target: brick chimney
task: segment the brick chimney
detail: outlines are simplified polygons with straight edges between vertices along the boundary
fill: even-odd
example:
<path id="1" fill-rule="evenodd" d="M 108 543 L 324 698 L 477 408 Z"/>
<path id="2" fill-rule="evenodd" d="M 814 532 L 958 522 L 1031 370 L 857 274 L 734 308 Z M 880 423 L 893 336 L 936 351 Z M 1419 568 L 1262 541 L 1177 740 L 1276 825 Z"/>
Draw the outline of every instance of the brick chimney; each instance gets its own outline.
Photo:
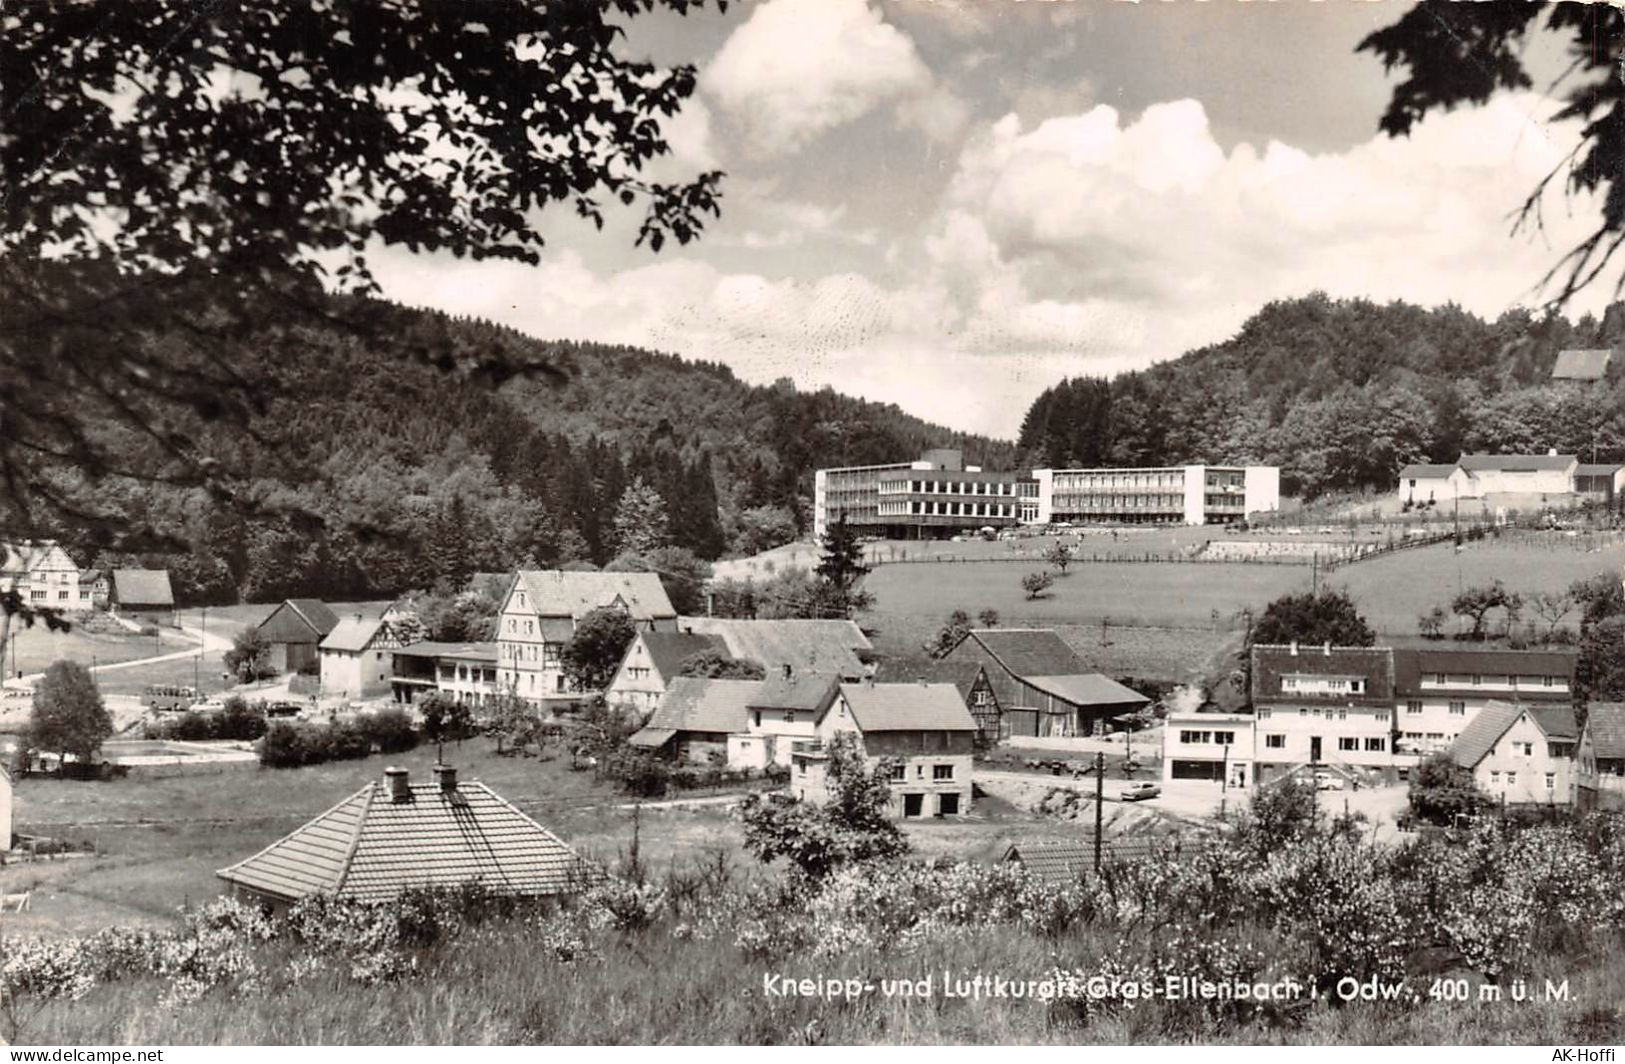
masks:
<path id="1" fill-rule="evenodd" d="M 433 774 L 441 792 L 447 794 L 457 793 L 457 769 L 453 766 L 442 764 L 435 764 L 433 768 Z"/>
<path id="2" fill-rule="evenodd" d="M 385 777 L 386 787 L 390 800 L 394 804 L 404 804 L 412 801 L 408 770 L 397 767 L 390 767 L 385 769 Z"/>

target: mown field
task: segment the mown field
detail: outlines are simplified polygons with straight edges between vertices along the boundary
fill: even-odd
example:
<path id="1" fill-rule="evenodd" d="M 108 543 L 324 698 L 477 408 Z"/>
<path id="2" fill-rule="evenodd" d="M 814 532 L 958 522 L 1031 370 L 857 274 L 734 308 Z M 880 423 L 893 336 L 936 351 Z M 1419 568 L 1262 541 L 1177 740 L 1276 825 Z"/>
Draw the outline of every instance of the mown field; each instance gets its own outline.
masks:
<path id="1" fill-rule="evenodd" d="M 90 666 L 94 663 L 103 665 L 169 653 L 194 645 L 179 633 L 161 630 L 160 637 L 144 636 L 127 630 L 89 631 L 77 625 L 68 631 L 51 631 L 43 623 L 30 627 L 13 627 L 13 637 L 6 646 L 4 665 L 6 676 L 15 676 L 17 672 L 30 675 L 44 671 L 52 662 L 66 659 Z"/>

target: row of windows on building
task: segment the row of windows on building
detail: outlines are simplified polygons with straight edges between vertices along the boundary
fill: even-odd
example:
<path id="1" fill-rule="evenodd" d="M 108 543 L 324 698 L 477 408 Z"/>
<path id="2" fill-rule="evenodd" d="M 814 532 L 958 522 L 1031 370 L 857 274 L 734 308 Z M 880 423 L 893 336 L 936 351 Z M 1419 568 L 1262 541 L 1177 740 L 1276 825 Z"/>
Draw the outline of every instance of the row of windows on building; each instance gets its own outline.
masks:
<path id="1" fill-rule="evenodd" d="M 1459 674 L 1431 673 L 1423 679 L 1423 686 L 1510 686 L 1515 688 L 1521 686 L 1537 686 L 1552 688 L 1567 685 L 1559 676 L 1547 675 Z"/>
<path id="2" fill-rule="evenodd" d="M 1014 482 L 913 480 L 909 479 L 882 481 L 879 486 L 880 494 L 943 494 L 973 496 L 989 496 L 1012 497 L 1036 494 L 1036 482 L 1032 491 L 1019 491 L 1017 487 L 1025 487 Z"/>
<path id="3" fill-rule="evenodd" d="M 441 665 L 439 669 L 440 680 L 448 682 L 481 682 L 495 684 L 497 677 L 496 668 L 473 668 L 463 665 Z"/>
<path id="4" fill-rule="evenodd" d="M 1283 691 L 1308 693 L 1313 692 L 1361 694 L 1366 691 L 1366 680 L 1362 677 L 1309 677 L 1288 675 L 1282 677 L 1282 687 Z"/>
<path id="5" fill-rule="evenodd" d="M 1194 730 L 1181 730 L 1180 743 L 1188 745 L 1234 745 L 1235 733 L 1231 731 Z M 1362 737 L 1338 736 L 1338 750 L 1352 752 L 1361 750 Z M 1369 752 L 1384 752 L 1387 748 L 1386 737 L 1363 737 L 1363 749 Z M 1286 744 L 1285 733 L 1271 733 L 1264 736 L 1266 749 L 1284 749 Z"/>
<path id="6" fill-rule="evenodd" d="M 1142 495 L 1056 494 L 1051 508 L 1056 511 L 1095 512 L 1106 510 L 1134 510 L 1177 513 L 1183 513 L 1184 500 L 1182 495 Z"/>
<path id="7" fill-rule="evenodd" d="M 1517 772 L 1511 770 L 1504 772 L 1493 770 L 1490 773 L 1490 781 L 1492 786 L 1501 786 L 1503 775 L 1505 786 L 1512 787 L 1517 786 Z M 1543 777 L 1546 790 L 1555 790 L 1556 776 L 1555 772 L 1546 772 Z"/>
<path id="8" fill-rule="evenodd" d="M 557 667 L 561 664 L 562 645 L 553 643 L 539 644 L 518 644 L 503 642 L 498 645 L 499 658 L 504 661 L 540 661 L 545 669 Z"/>
<path id="9" fill-rule="evenodd" d="M 48 591 L 44 589 L 30 589 L 30 601 L 35 602 L 48 601 Z M 71 593 L 67 590 L 58 590 L 56 601 L 71 601 Z M 91 591 L 80 589 L 78 597 L 81 602 L 91 602 Z"/>
<path id="10" fill-rule="evenodd" d="M 1017 506 L 997 503 L 967 503 L 940 501 L 913 501 L 881 502 L 877 512 L 882 515 L 905 515 L 970 516 L 1013 518 L 1017 516 Z"/>
<path id="11" fill-rule="evenodd" d="M 1163 472 L 1139 473 L 1114 473 L 1058 474 L 1053 477 L 1054 491 L 1097 492 L 1104 489 L 1181 489 L 1186 478 L 1183 469 Z"/>
<path id="12" fill-rule="evenodd" d="M 1298 717 L 1323 717 L 1328 720 L 1347 720 L 1349 711 L 1348 707 L 1298 707 Z M 1372 720 L 1384 724 L 1391 716 L 1387 710 L 1378 709 L 1372 712 Z M 1254 714 L 1260 719 L 1267 719 L 1273 716 L 1274 710 L 1270 707 L 1258 707 Z"/>

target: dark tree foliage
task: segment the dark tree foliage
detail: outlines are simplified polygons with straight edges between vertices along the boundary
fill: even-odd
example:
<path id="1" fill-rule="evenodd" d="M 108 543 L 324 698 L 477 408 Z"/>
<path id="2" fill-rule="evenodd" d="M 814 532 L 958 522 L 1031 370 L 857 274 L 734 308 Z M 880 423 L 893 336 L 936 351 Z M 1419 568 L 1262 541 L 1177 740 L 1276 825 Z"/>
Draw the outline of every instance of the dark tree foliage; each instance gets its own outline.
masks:
<path id="1" fill-rule="evenodd" d="M 635 623 L 623 609 L 599 608 L 588 612 L 577 622 L 574 634 L 561 653 L 563 673 L 576 691 L 599 691 L 608 686 L 636 633 Z"/>
<path id="2" fill-rule="evenodd" d="M 872 603 L 872 596 L 861 589 L 861 582 L 869 571 L 857 533 L 842 514 L 835 523 L 829 526 L 822 543 L 822 554 L 814 572 L 812 601 L 800 615 L 814 617 L 849 618 L 853 612 L 868 608 Z"/>
<path id="3" fill-rule="evenodd" d="M 1486 103 L 1496 91 L 1530 89 L 1534 85 L 1523 60 L 1532 35 L 1544 31 L 1566 39 L 1572 62 L 1558 83 L 1568 83 L 1563 107 L 1552 120 L 1580 119 L 1586 123 L 1577 148 L 1533 189 L 1516 221 L 1519 228 L 1540 228 L 1540 198 L 1553 179 L 1561 179 L 1572 194 L 1602 190 L 1602 216 L 1596 228 L 1553 267 L 1546 280 L 1562 277 L 1552 303 L 1558 307 L 1602 273 L 1625 238 L 1625 84 L 1617 74 L 1625 37 L 1625 12 L 1610 4 L 1567 2 L 1545 4 L 1521 2 L 1460 4 L 1444 0 L 1423 0 L 1389 26 L 1366 37 L 1357 48 L 1380 58 L 1386 69 L 1405 71 L 1379 124 L 1391 136 L 1405 135 L 1431 111 Z"/>
<path id="4" fill-rule="evenodd" d="M 1367 647 L 1375 644 L 1375 634 L 1345 590 L 1328 588 L 1315 593 L 1287 594 L 1271 602 L 1252 627 L 1252 643 L 1266 645 L 1284 645 L 1295 641 L 1306 644 L 1330 643 L 1334 646 Z"/>
<path id="5" fill-rule="evenodd" d="M 949 616 L 934 638 L 922 647 L 930 658 L 939 659 L 943 658 L 959 644 L 972 629 L 971 618 L 967 612 L 956 608 Z M 992 611 L 983 610 L 984 616 Z"/>
<path id="6" fill-rule="evenodd" d="M 26 742 L 31 749 L 73 756 L 84 764 L 94 761 L 102 743 L 113 734 L 112 720 L 89 669 L 75 662 L 58 661 L 49 666 L 35 688 Z"/>
<path id="7" fill-rule="evenodd" d="M 444 692 L 436 691 L 427 695 L 419 705 L 422 735 L 425 740 L 436 744 L 438 762 L 442 759 L 444 742 L 460 741 L 474 734 L 475 722 L 469 706 Z"/>
<path id="8" fill-rule="evenodd" d="M 1493 804 L 1491 797 L 1479 788 L 1470 769 L 1460 766 L 1445 755 L 1436 755 L 1419 765 L 1410 782 L 1408 795 L 1411 812 L 1421 821 L 1432 824 L 1448 826 L 1454 823 L 1457 816 L 1475 816 L 1491 808 Z"/>
<path id="9" fill-rule="evenodd" d="M 690 656 L 679 663 L 678 676 L 723 679 L 759 680 L 766 678 L 765 667 L 755 660 L 735 658 L 718 650 L 705 650 Z"/>

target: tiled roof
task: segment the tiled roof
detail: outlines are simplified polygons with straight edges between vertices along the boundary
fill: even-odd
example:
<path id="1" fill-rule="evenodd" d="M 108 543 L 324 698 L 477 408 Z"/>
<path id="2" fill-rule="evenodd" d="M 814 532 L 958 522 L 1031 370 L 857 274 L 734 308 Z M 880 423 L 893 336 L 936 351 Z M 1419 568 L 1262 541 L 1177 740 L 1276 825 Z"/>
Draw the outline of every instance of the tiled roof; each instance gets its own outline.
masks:
<path id="1" fill-rule="evenodd" d="M 771 674 L 788 664 L 798 673 L 822 672 L 857 678 L 864 674 L 864 666 L 858 652 L 871 650 L 871 644 L 860 628 L 850 620 L 811 619 L 755 620 L 684 616 L 678 620 L 679 631 L 721 636 L 731 656 L 760 663 Z"/>
<path id="2" fill-rule="evenodd" d="M 286 599 L 286 605 L 290 607 L 314 629 L 319 635 L 324 636 L 331 632 L 339 622 L 339 618 L 322 600 L 313 598 Z"/>
<path id="3" fill-rule="evenodd" d="M 670 681 L 660 703 L 646 725 L 646 729 L 716 733 L 745 732 L 748 727 L 748 703 L 760 686 L 760 681 L 749 680 L 678 677 Z"/>
<path id="4" fill-rule="evenodd" d="M 621 604 L 635 621 L 675 618 L 676 614 L 657 575 L 652 573 L 544 570 L 520 570 L 516 578 L 529 596 L 525 608 L 542 617 L 565 617 L 577 620 L 594 609 Z"/>
<path id="5" fill-rule="evenodd" d="M 1407 465 L 1398 472 L 1398 479 L 1421 478 L 1440 478 L 1447 477 L 1461 467 L 1457 463 L 1441 464 L 1422 463 Z"/>
<path id="6" fill-rule="evenodd" d="M 907 683 L 860 683 L 842 684 L 840 690 L 851 710 L 855 722 L 862 732 L 931 730 L 936 731 L 974 731 L 977 727 L 967 708 L 963 697 L 953 684 Z"/>
<path id="7" fill-rule="evenodd" d="M 319 649 L 347 652 L 358 652 L 367 649 L 386 624 L 380 617 L 352 616 L 341 620 L 319 644 Z"/>
<path id="8" fill-rule="evenodd" d="M 650 659 L 662 678 L 668 681 L 678 676 L 682 663 L 690 657 L 708 650 L 713 650 L 727 654 L 726 642 L 719 636 L 684 632 L 656 631 L 644 631 L 638 637 L 646 649 Z"/>
<path id="9" fill-rule="evenodd" d="M 1589 705 L 1586 728 L 1594 745 L 1594 757 L 1606 759 L 1625 759 L 1625 703 L 1613 702 L 1594 702 Z"/>
<path id="10" fill-rule="evenodd" d="M 979 662 L 971 660 L 943 660 L 923 658 L 886 659 L 876 664 L 874 678 L 877 683 L 933 682 L 954 684 L 963 698 L 968 698 L 983 668 Z"/>
<path id="11" fill-rule="evenodd" d="M 297 830 L 249 858 L 217 873 L 221 878 L 261 894 L 292 901 L 315 893 L 362 901 L 386 901 L 408 888 L 453 886 L 476 881 L 496 892 L 521 895 L 547 895 L 571 892 L 590 882 L 599 874 L 554 835 L 478 781 L 462 783 L 448 794 L 435 782 L 410 785 L 410 801 L 393 802 L 388 784 L 373 782 Z"/>
<path id="12" fill-rule="evenodd" d="M 1149 704 L 1150 699 L 1136 691 L 1098 673 L 1087 674 L 1048 676 L 1030 676 L 1023 678 L 1030 686 L 1076 706 L 1117 706 L 1138 708 Z"/>
<path id="13" fill-rule="evenodd" d="M 1062 839 L 1032 839 L 1009 843 L 999 860 L 1019 862 L 1027 871 L 1053 886 L 1076 883 L 1092 875 L 1094 864 L 1093 836 Z M 1121 863 L 1146 859 L 1171 846 L 1200 848 L 1200 844 L 1147 833 L 1137 833 L 1105 838 L 1102 843 L 1102 860 Z"/>
<path id="14" fill-rule="evenodd" d="M 1598 380 L 1603 378 L 1612 354 L 1611 349 L 1567 349 L 1559 352 L 1552 371 L 1552 378 L 1557 379 L 1588 380 Z"/>
<path id="15" fill-rule="evenodd" d="M 997 628 L 972 630 L 966 638 L 977 641 L 1007 670 L 1016 677 L 1071 675 L 1087 674 L 1091 671 L 1081 658 L 1055 631 L 1048 629 L 1012 629 Z"/>
<path id="16" fill-rule="evenodd" d="M 1571 649 L 1540 648 L 1536 649 L 1434 647 L 1398 647 L 1393 650 L 1395 692 L 1400 697 L 1414 697 L 1422 693 L 1421 677 L 1432 674 L 1456 675 L 1484 675 L 1561 676 L 1566 684 L 1572 682 L 1577 652 Z M 1544 690 L 1538 686 L 1519 689 L 1519 697 L 1532 700 L 1549 699 L 1567 701 L 1572 697 L 1567 690 Z M 1456 689 L 1447 687 L 1429 687 L 1429 692 L 1444 692 Z M 1468 692 L 1477 691 L 1469 684 L 1459 689 Z"/>
<path id="17" fill-rule="evenodd" d="M 1389 704 L 1394 699 L 1394 652 L 1388 647 L 1328 647 L 1315 645 L 1284 646 L 1254 645 L 1252 652 L 1252 695 L 1255 700 L 1279 700 L 1325 699 L 1348 703 Z M 1335 678 L 1361 678 L 1365 680 L 1365 691 L 1358 695 L 1346 692 L 1321 694 L 1284 690 L 1282 681 L 1285 676 L 1301 676 Z"/>
<path id="18" fill-rule="evenodd" d="M 1447 750 L 1447 755 L 1458 764 L 1468 768 L 1476 767 L 1514 724 L 1527 713 L 1548 740 L 1571 741 L 1577 739 L 1578 731 L 1572 709 L 1566 706 L 1532 706 L 1496 701 L 1486 704 L 1466 726 Z"/>
<path id="19" fill-rule="evenodd" d="M 831 704 L 840 678 L 831 674 L 794 674 L 786 676 L 771 674 L 758 684 L 758 689 L 750 697 L 748 704 L 750 708 L 805 711 L 819 713 Z"/>
<path id="20" fill-rule="evenodd" d="M 628 743 L 634 746 L 657 749 L 663 746 L 677 734 L 677 730 L 666 728 L 655 728 L 645 727 L 628 738 Z"/>
<path id="21" fill-rule="evenodd" d="M 121 607 L 174 607 L 174 600 L 168 572 L 164 570 L 119 569 L 112 572 L 112 598 Z"/>
<path id="22" fill-rule="evenodd" d="M 496 642 L 451 642 L 421 641 L 394 650 L 396 654 L 422 658 L 444 658 L 483 662 L 496 662 L 498 655 Z"/>
<path id="23" fill-rule="evenodd" d="M 1524 455 L 1464 454 L 1459 461 L 1460 466 L 1469 472 L 1486 471 L 1521 472 L 1567 470 L 1570 465 L 1577 464 L 1577 457 L 1573 455 Z"/>

